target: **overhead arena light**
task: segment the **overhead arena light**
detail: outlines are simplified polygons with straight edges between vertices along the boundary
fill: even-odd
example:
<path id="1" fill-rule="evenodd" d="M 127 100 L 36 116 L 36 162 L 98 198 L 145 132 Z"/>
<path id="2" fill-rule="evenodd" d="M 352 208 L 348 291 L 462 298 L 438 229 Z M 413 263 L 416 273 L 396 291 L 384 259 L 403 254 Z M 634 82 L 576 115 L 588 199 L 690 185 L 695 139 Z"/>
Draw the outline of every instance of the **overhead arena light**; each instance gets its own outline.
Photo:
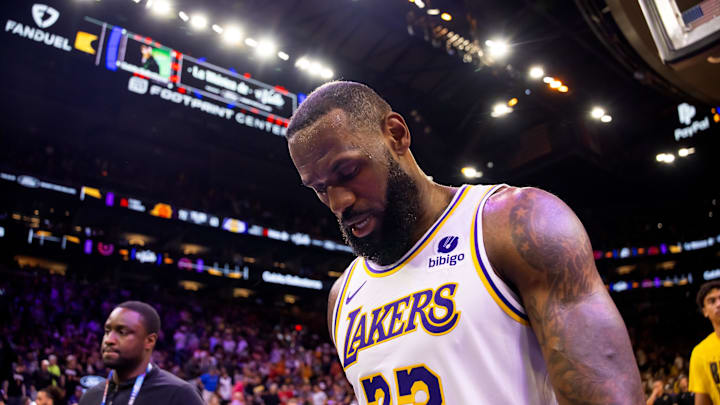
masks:
<path id="1" fill-rule="evenodd" d="M 491 116 L 496 118 L 504 116 L 512 112 L 514 110 L 506 104 L 504 103 L 497 103 L 499 104 L 494 105 L 493 110 L 491 114 Z"/>
<path id="2" fill-rule="evenodd" d="M 222 34 L 224 30 L 223 27 L 222 27 L 217 24 L 213 24 L 211 28 L 218 34 Z"/>
<path id="3" fill-rule="evenodd" d="M 656 160 L 659 162 L 669 164 L 673 163 L 675 161 L 675 157 L 674 154 L 670 153 L 661 153 L 656 156 Z"/>
<path id="4" fill-rule="evenodd" d="M 441 14 L 441 19 L 448 22 L 452 20 L 452 16 L 449 13 L 445 12 Z"/>
<path id="5" fill-rule="evenodd" d="M 549 84 L 554 81 L 555 81 L 555 78 L 548 76 L 547 76 L 543 78 L 543 82 L 547 84 Z"/>
<path id="6" fill-rule="evenodd" d="M 542 78 L 544 74 L 544 71 L 542 67 L 538 66 L 533 66 L 529 71 L 529 76 L 533 79 L 537 79 L 535 80 Z"/>
<path id="7" fill-rule="evenodd" d="M 238 27 L 231 26 L 223 30 L 223 36 L 222 34 L 223 41 L 229 44 L 238 44 L 242 39 L 242 32 Z"/>
<path id="8" fill-rule="evenodd" d="M 428 15 L 438 15 L 440 14 L 440 10 L 438 9 L 428 9 L 427 12 Z"/>
<path id="9" fill-rule="evenodd" d="M 190 20 L 190 24 L 193 28 L 197 30 L 201 30 L 205 29 L 208 23 L 207 19 L 204 15 L 200 14 L 195 14 L 191 16 Z"/>
<path id="10" fill-rule="evenodd" d="M 334 76 L 334 72 L 331 69 L 327 68 L 323 68 L 320 74 L 323 79 L 330 79 Z"/>
<path id="11" fill-rule="evenodd" d="M 168 1 L 162 0 L 157 0 L 150 3 L 149 4 L 153 13 L 159 16 L 166 16 L 170 13 L 172 9 L 172 5 Z"/>
<path id="12" fill-rule="evenodd" d="M 279 51 L 277 54 L 278 58 L 279 58 L 285 61 L 289 60 L 289 55 L 286 53 L 282 51 Z"/>
<path id="13" fill-rule="evenodd" d="M 554 82 L 549 83 L 549 87 L 553 89 L 558 89 L 563 85 L 561 81 L 557 80 L 552 81 Z"/>
<path id="14" fill-rule="evenodd" d="M 562 85 L 557 89 L 558 91 L 563 93 L 567 93 L 569 90 L 568 86 L 564 85 Z"/>
<path id="15" fill-rule="evenodd" d="M 695 153 L 695 148 L 693 147 L 689 148 L 682 148 L 678 150 L 678 156 L 681 157 L 686 157 L 690 155 Z"/>
<path id="16" fill-rule="evenodd" d="M 605 114 L 600 118 L 601 122 L 606 123 L 608 123 L 612 121 L 612 116 Z"/>
<path id="17" fill-rule="evenodd" d="M 189 21 L 190 17 L 183 11 L 179 11 L 178 15 L 180 19 L 184 21 L 185 22 Z"/>
<path id="18" fill-rule="evenodd" d="M 253 48 L 257 47 L 258 43 L 255 39 L 249 37 L 244 40 L 246 45 Z"/>
<path id="19" fill-rule="evenodd" d="M 590 113 L 592 118 L 596 119 L 600 119 L 605 115 L 605 111 L 603 108 L 599 107 L 594 107 Z"/>
<path id="20" fill-rule="evenodd" d="M 303 56 L 295 62 L 295 66 L 299 69 L 304 71 L 313 76 L 319 77 L 323 79 L 328 80 L 334 77 L 334 73 L 332 69 L 317 61 L 308 58 Z"/>
<path id="21" fill-rule="evenodd" d="M 310 64 L 309 60 L 304 57 L 302 57 L 296 61 L 295 66 L 302 70 L 306 70 L 309 68 Z"/>
<path id="22" fill-rule="evenodd" d="M 275 54 L 277 47 L 273 41 L 269 39 L 261 39 L 257 44 L 256 50 L 256 54 L 261 57 L 265 58 Z"/>
<path id="23" fill-rule="evenodd" d="M 308 72 L 313 75 L 321 75 L 323 68 L 321 64 L 317 62 L 311 62 L 309 68 L 308 67 Z"/>
<path id="24" fill-rule="evenodd" d="M 488 49 L 490 55 L 496 58 L 501 58 L 507 55 L 509 51 L 509 44 L 503 40 L 496 39 L 494 40 L 487 40 L 485 43 Z"/>
<path id="25" fill-rule="evenodd" d="M 466 166 L 461 169 L 461 173 L 467 178 L 479 178 L 483 176 L 483 175 L 482 171 L 479 171 L 475 168 L 470 166 Z"/>

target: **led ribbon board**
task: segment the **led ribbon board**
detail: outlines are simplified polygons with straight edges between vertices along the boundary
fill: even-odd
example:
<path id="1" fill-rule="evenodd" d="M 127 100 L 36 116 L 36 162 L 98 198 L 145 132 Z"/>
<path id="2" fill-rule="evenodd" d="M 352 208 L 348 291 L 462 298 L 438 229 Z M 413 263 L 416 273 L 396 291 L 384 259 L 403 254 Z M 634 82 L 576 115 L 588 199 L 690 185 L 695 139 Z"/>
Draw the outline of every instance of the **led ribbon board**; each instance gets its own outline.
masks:
<path id="1" fill-rule="evenodd" d="M 161 44 L 155 40 L 103 22 L 86 16 L 86 21 L 103 28 L 98 36 L 101 42 L 107 37 L 107 44 L 98 43 L 98 48 L 105 48 L 105 64 L 108 69 L 115 71 L 118 67 L 133 74 L 127 89 L 138 94 L 148 94 L 170 101 L 203 111 L 227 120 L 234 118 L 237 123 L 279 135 L 283 135 L 291 117 L 297 107 L 298 97 L 281 86 L 273 86 L 251 78 L 249 74 L 240 75 L 236 72 L 212 64 Z M 201 99 L 205 97 L 218 103 L 213 103 Z M 100 57 L 95 60 L 96 65 L 100 65 Z"/>
<path id="2" fill-rule="evenodd" d="M 215 100 L 234 106 L 238 106 L 254 113 L 268 117 L 276 116 L 282 118 L 289 119 L 296 108 L 297 96 L 281 88 L 272 86 L 186 55 L 181 55 L 178 74 L 178 84 Z"/>

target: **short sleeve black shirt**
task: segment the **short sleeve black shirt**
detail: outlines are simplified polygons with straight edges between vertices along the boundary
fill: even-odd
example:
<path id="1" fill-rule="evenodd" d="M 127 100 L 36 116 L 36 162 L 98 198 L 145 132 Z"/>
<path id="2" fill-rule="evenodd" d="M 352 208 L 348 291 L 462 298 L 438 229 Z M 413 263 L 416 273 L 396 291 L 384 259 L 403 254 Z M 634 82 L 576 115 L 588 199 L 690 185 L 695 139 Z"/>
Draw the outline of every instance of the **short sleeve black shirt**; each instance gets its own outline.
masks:
<path id="1" fill-rule="evenodd" d="M 152 370 L 148 373 L 136 398 L 134 405 L 203 405 L 203 402 L 197 390 L 189 383 L 154 365 Z M 135 379 L 117 385 L 111 381 L 109 385 L 106 405 L 128 405 Z M 105 385 L 104 381 L 87 390 L 81 399 L 78 405 L 101 405 Z"/>
<path id="2" fill-rule="evenodd" d="M 675 398 L 675 396 L 671 394 L 666 393 L 656 399 L 653 405 L 673 405 L 676 403 Z"/>

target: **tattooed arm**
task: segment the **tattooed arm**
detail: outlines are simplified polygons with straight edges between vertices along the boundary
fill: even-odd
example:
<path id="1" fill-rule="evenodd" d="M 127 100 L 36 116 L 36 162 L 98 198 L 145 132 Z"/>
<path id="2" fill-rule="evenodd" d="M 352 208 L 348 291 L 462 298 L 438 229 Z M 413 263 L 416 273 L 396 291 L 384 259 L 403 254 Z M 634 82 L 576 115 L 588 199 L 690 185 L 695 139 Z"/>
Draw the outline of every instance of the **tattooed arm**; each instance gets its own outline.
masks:
<path id="1" fill-rule="evenodd" d="M 582 225 L 571 209 L 556 197 L 541 190 L 530 188 L 505 188 L 490 198 L 483 212 L 483 234 L 489 258 L 498 275 L 518 291 L 542 350 L 559 404 L 644 404 L 640 377 L 625 326 L 596 269 L 589 240 Z"/>

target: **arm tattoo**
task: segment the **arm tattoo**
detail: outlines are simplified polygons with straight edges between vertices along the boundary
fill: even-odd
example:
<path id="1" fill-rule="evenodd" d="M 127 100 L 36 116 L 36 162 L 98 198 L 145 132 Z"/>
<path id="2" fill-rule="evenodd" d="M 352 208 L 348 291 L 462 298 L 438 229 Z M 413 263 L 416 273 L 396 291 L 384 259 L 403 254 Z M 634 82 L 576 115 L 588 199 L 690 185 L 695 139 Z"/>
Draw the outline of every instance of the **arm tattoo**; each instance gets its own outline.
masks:
<path id="1" fill-rule="evenodd" d="M 640 379 L 625 328 L 595 269 L 590 242 L 582 226 L 566 207 L 547 203 L 547 197 L 530 190 L 521 193 L 510 212 L 509 221 L 513 246 L 543 284 L 543 292 L 524 295 L 524 304 L 534 331 L 542 348 L 550 376 L 560 404 L 598 404 L 641 403 Z"/>

